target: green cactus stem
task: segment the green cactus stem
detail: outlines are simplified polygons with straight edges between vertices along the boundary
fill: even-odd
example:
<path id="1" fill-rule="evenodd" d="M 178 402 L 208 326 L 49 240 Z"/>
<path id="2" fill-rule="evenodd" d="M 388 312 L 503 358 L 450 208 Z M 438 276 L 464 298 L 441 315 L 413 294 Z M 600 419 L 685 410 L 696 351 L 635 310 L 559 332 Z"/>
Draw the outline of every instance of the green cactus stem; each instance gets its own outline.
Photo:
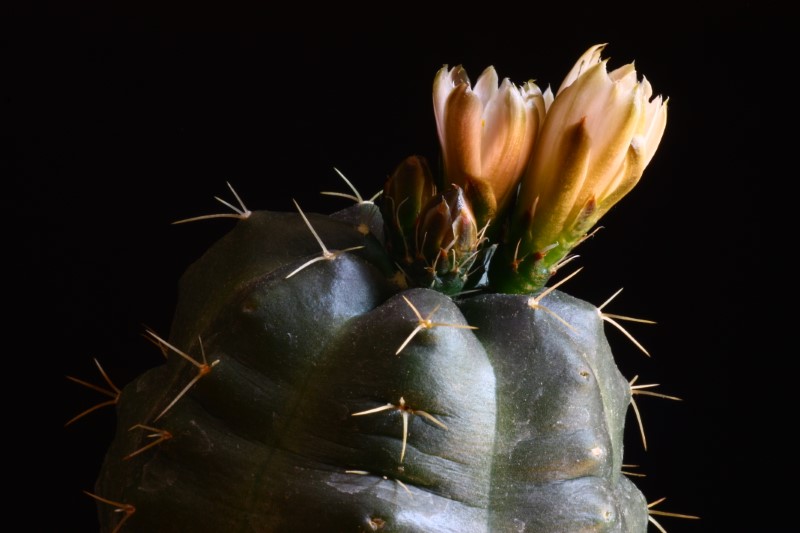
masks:
<path id="1" fill-rule="evenodd" d="M 556 291 L 532 302 L 531 296 L 482 293 L 454 298 L 427 288 L 406 289 L 394 283 L 396 271 L 377 237 L 357 231 L 365 214 L 383 224 L 374 204 L 363 203 L 334 216 L 252 212 L 187 270 L 180 282 L 180 297 L 169 338 L 159 342 L 168 359 L 124 388 L 118 403 L 119 425 L 95 488 L 102 532 L 114 531 L 122 517 L 108 501 L 130 506 L 136 511 L 125 515 L 125 532 L 433 532 L 474 533 L 567 531 L 644 533 L 649 513 L 643 496 L 621 472 L 623 424 L 631 390 L 616 368 L 596 307 Z M 330 253 L 323 258 L 315 233 Z"/>

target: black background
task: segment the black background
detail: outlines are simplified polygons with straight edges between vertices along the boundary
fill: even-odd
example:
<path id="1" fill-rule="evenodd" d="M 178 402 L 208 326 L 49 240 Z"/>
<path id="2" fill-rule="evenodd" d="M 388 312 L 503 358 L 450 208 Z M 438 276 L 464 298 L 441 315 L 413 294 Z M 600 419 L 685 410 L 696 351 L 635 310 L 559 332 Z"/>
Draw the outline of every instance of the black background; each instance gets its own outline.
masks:
<path id="1" fill-rule="evenodd" d="M 593 43 L 606 42 L 612 68 L 634 60 L 637 68 L 669 102 L 669 122 L 660 148 L 637 188 L 602 220 L 603 230 L 577 250 L 584 270 L 563 289 L 598 305 L 620 287 L 626 288 L 607 311 L 657 320 L 657 326 L 630 325 L 630 331 L 649 348 L 652 358 L 644 357 L 617 330 L 607 329 L 624 375 L 685 399 L 681 402 L 639 397 L 650 449 L 644 454 L 631 414 L 626 437 L 626 460 L 648 476 L 635 481 L 650 501 L 666 496 L 659 509 L 702 516 L 700 522 L 658 517 L 670 533 L 741 530 L 736 481 L 741 464 L 734 410 L 740 390 L 732 363 L 741 349 L 742 318 L 748 311 L 742 291 L 748 280 L 745 244 L 757 241 L 753 211 L 740 209 L 762 186 L 750 133 L 761 119 L 761 100 L 749 97 L 744 71 L 758 71 L 756 42 L 763 43 L 773 22 L 742 2 L 720 11 L 585 7 L 569 5 L 559 13 L 496 3 L 471 12 L 464 4 L 439 13 L 409 4 L 345 12 L 339 7 L 294 6 L 291 20 L 264 8 L 79 4 L 11 14 L 3 43 L 3 144 L 11 149 L 5 181 L 13 187 L 4 201 L 14 214 L 7 263 L 16 268 L 9 289 L 20 321 L 13 319 L 8 337 L 18 343 L 13 360 L 30 364 L 10 381 L 19 391 L 8 433 L 10 442 L 23 449 L 42 432 L 46 447 L 17 485 L 20 502 L 37 507 L 36 523 L 49 531 L 96 531 L 94 504 L 80 491 L 90 490 L 114 427 L 113 409 L 103 409 L 65 429 L 66 420 L 103 398 L 65 379 L 65 374 L 100 383 L 91 359 L 97 357 L 119 386 L 159 362 L 159 355 L 141 335 L 145 325 L 167 336 L 180 273 L 233 224 L 226 219 L 173 227 L 175 219 L 221 211 L 213 196 L 229 199 L 228 180 L 251 209 L 293 210 L 292 197 L 308 211 L 331 212 L 347 205 L 345 200 L 320 196 L 322 190 L 347 191 L 333 169 L 339 168 L 367 197 L 373 195 L 402 157 L 417 153 L 435 161 L 439 153 L 431 102 L 432 75 L 444 64 L 463 64 L 474 80 L 488 64 L 517 83 L 531 78 L 555 88 L 580 54 Z"/>

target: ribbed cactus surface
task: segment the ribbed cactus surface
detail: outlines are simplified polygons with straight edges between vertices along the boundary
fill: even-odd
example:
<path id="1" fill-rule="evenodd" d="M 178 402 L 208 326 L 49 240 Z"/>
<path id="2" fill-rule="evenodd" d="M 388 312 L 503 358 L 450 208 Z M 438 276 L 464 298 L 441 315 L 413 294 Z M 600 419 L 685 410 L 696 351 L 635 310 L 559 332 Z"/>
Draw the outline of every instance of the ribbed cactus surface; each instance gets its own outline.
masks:
<path id="1" fill-rule="evenodd" d="M 624 421 L 632 389 L 616 368 L 597 307 L 557 291 L 527 295 L 478 292 L 450 296 L 425 288 L 403 288 L 383 244 L 381 215 L 373 204 L 363 203 L 331 216 L 290 213 L 252 212 L 187 270 L 181 281 L 179 302 L 169 337 L 151 336 L 166 354 L 166 362 L 126 386 L 118 403 L 118 430 L 95 487 L 96 495 L 136 508 L 122 526 L 125 532 L 540 532 L 644 532 L 649 518 L 644 497 L 621 472 Z M 98 502 L 102 531 L 113 531 L 125 516 L 106 503 Z M 329 251 L 324 257 L 311 226 Z M 356 223 L 368 220 L 371 233 Z"/>

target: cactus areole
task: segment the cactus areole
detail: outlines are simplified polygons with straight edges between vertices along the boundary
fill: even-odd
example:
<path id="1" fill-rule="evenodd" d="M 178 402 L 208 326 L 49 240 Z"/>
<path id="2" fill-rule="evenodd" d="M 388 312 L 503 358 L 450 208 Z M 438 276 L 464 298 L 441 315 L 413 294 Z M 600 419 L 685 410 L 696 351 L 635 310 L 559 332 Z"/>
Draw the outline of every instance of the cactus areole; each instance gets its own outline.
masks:
<path id="1" fill-rule="evenodd" d="M 410 158 L 391 176 L 379 201 L 362 202 L 331 215 L 245 210 L 232 230 L 187 269 L 180 282 L 179 300 L 169 336 L 149 335 L 166 356 L 166 363 L 148 371 L 124 388 L 117 403 L 118 427 L 94 489 L 102 532 L 442 532 L 465 533 L 534 532 L 645 532 L 649 511 L 644 496 L 622 472 L 624 419 L 631 400 L 631 387 L 618 370 L 603 331 L 603 318 L 597 307 L 544 285 L 540 267 L 548 251 L 519 248 L 539 241 L 527 230 L 536 211 L 518 205 L 494 202 L 489 181 L 463 173 L 459 184 L 433 183 L 424 159 Z M 570 202 L 579 197 L 577 223 L 556 234 L 553 248 L 570 249 L 563 234 L 579 242 L 591 226 L 586 221 L 592 203 L 569 188 Z M 471 210 L 475 204 L 500 206 L 482 211 L 507 218 L 486 223 Z M 546 138 L 551 108 L 539 129 Z M 551 275 L 560 263 L 547 257 Z M 573 161 L 584 147 L 578 139 Z M 587 51 L 590 65 L 598 51 Z M 459 156 L 451 149 L 448 164 Z"/>

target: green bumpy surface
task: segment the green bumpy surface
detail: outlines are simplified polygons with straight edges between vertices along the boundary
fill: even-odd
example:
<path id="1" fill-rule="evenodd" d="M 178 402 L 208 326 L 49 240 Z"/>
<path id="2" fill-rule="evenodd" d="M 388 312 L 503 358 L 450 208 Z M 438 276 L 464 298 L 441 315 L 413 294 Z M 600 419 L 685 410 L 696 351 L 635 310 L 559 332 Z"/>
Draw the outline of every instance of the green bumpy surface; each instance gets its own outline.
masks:
<path id="1" fill-rule="evenodd" d="M 150 370 L 125 388 L 118 406 L 118 433 L 108 452 L 95 490 L 99 496 L 136 507 L 123 532 L 529 532 L 551 533 L 612 532 L 641 533 L 647 529 L 646 499 L 621 472 L 624 420 L 631 389 L 616 367 L 596 307 L 557 291 L 539 302 L 549 310 L 533 309 L 524 295 L 480 294 L 455 300 L 426 288 L 399 290 L 388 281 L 391 271 L 377 238 L 358 232 L 348 217 L 308 216 L 329 250 L 360 246 L 365 248 L 313 263 L 287 279 L 298 266 L 319 255 L 319 246 L 298 214 L 254 212 L 190 267 L 180 282 L 180 299 L 168 342 L 198 360 L 220 361 L 159 420 L 154 419 L 197 374 L 197 369 L 172 351 L 163 366 Z M 168 430 L 174 437 L 124 461 L 123 457 L 153 441 L 149 431 L 128 430 L 138 423 Z M 121 518 L 110 505 L 98 505 L 102 531 L 112 531 Z M 405 299 L 439 326 L 420 330 L 399 353 L 395 353 L 420 322 Z M 360 205 L 349 212 L 367 211 L 375 225 L 374 205 Z M 404 416 L 408 422 L 407 443 L 402 461 Z M 352 415 L 391 404 L 395 406 L 364 415 Z"/>

